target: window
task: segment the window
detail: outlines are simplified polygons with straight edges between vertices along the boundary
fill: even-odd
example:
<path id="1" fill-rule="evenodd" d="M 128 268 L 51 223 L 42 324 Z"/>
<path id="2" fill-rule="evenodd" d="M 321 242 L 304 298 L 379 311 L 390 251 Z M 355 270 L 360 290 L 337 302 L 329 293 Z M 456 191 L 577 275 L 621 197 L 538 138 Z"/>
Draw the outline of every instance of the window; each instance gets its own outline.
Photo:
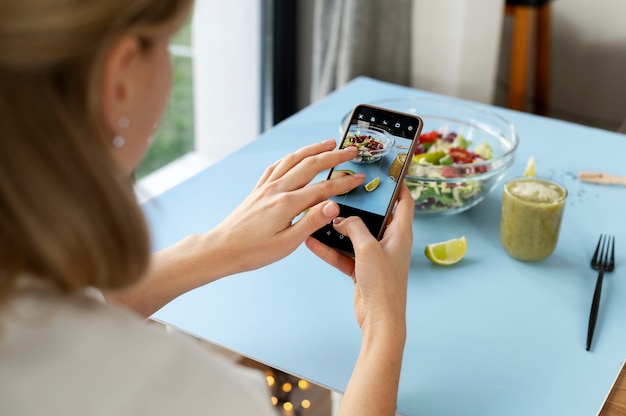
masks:
<path id="1" fill-rule="evenodd" d="M 137 170 L 139 201 L 144 202 L 182 181 L 255 139 L 262 130 L 262 103 L 263 53 L 267 39 L 262 35 L 264 2 L 234 2 L 230 0 L 214 0 L 210 2 L 196 2 L 192 19 L 173 40 L 171 47 L 174 62 L 175 78 L 170 101 L 150 148 Z"/>
<path id="2" fill-rule="evenodd" d="M 262 108 L 263 50 L 265 39 L 262 35 L 262 2 L 243 2 L 228 0 L 196 1 L 192 36 L 194 48 L 195 100 L 195 112 L 196 150 L 211 163 L 215 162 L 255 139 L 262 130 Z"/>
<path id="3" fill-rule="evenodd" d="M 193 75 L 192 66 L 191 29 L 191 19 L 172 40 L 170 47 L 173 62 L 174 74 L 173 86 L 168 104 L 159 127 L 156 132 L 151 145 L 137 170 L 136 175 L 139 179 L 173 161 L 194 149 Z"/>

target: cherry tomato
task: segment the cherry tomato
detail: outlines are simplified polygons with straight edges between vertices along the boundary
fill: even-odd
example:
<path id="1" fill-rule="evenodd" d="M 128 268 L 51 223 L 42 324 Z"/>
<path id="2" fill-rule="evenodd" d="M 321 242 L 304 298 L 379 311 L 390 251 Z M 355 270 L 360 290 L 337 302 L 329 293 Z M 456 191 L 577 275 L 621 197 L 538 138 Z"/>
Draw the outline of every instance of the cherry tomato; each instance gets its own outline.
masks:
<path id="1" fill-rule="evenodd" d="M 468 163 L 472 163 L 478 155 L 468 150 L 463 148 L 456 147 L 449 150 L 449 155 L 451 156 L 455 163 L 460 164 Z"/>
<path id="2" fill-rule="evenodd" d="M 419 140 L 420 143 L 430 143 L 434 142 L 438 139 L 440 135 L 438 131 L 434 130 L 429 132 L 421 134 Z"/>

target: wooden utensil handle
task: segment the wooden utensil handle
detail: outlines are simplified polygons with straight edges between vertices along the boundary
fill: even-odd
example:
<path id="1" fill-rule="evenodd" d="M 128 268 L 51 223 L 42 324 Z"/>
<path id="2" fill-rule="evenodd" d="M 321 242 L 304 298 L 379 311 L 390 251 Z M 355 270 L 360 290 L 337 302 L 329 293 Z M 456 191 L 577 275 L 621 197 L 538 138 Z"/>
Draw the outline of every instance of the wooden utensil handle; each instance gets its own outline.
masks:
<path id="1" fill-rule="evenodd" d="M 593 172 L 580 172 L 578 175 L 579 180 L 589 182 L 600 184 L 617 184 L 621 185 L 626 186 L 626 177 L 621 177 L 609 174 Z"/>

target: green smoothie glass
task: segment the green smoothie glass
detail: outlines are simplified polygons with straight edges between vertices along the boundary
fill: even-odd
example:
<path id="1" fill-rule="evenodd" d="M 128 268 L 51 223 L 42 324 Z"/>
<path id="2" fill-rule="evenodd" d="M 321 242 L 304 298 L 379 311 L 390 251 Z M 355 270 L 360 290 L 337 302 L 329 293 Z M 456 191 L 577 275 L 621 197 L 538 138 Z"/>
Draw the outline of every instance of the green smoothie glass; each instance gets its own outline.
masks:
<path id="1" fill-rule="evenodd" d="M 567 191 L 563 186 L 548 180 L 531 177 L 523 177 L 511 180 L 504 185 L 500 230 L 500 240 L 503 247 L 508 254 L 516 259 L 524 261 L 538 261 L 547 258 L 554 250 L 557 243 L 567 195 Z"/>

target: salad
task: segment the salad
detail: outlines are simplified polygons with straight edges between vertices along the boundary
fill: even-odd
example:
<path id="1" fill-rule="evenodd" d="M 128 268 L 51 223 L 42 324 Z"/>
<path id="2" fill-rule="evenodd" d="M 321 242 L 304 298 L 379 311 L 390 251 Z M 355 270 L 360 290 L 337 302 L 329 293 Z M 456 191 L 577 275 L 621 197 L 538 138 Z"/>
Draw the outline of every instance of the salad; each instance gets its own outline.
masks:
<path id="1" fill-rule="evenodd" d="M 343 147 L 348 147 L 353 146 L 357 147 L 358 153 L 354 161 L 356 162 L 365 163 L 373 162 L 380 159 L 382 151 L 385 150 L 385 146 L 380 139 L 368 134 L 354 134 L 350 133 L 344 140 Z"/>
<path id="2" fill-rule="evenodd" d="M 407 184 L 415 202 L 417 210 L 429 212 L 439 212 L 448 211 L 465 206 L 481 197 L 486 181 L 462 181 L 461 177 L 486 172 L 488 168 L 483 162 L 491 159 L 493 151 L 490 145 L 484 141 L 471 150 L 472 142 L 456 132 L 448 132 L 445 127 L 439 130 L 434 130 L 421 134 L 418 145 L 408 172 Z M 437 179 L 450 179 L 459 178 L 459 181 L 452 181 L 442 182 Z M 417 180 L 409 176 L 426 178 L 422 180 Z"/>

